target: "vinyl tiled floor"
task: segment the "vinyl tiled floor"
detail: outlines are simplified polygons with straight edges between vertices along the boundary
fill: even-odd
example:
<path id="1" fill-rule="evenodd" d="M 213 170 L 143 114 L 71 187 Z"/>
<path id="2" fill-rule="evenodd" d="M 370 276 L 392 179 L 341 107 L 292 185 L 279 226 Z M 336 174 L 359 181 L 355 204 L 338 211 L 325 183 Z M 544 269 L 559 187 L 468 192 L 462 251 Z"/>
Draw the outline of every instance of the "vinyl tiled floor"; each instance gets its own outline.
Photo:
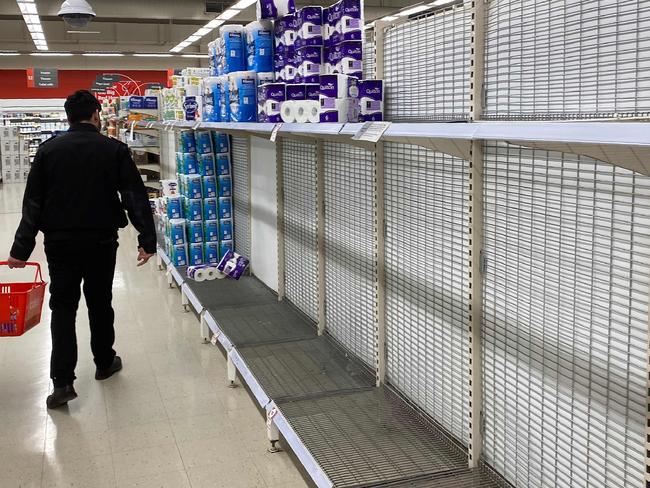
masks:
<path id="1" fill-rule="evenodd" d="M 0 488 L 53 487 L 98 488 L 102 487 L 237 488 L 275 487 L 294 488 L 309 487 L 287 453 L 267 454 L 264 419 L 244 388 L 227 389 L 225 360 L 219 349 L 201 342 L 197 320 L 193 313 L 183 313 L 178 291 L 168 289 L 164 274 L 155 269 L 155 262 L 140 269 L 135 266 L 136 245 L 134 230 L 121 231 L 114 291 L 114 307 L 116 311 L 116 349 L 124 360 L 124 370 L 105 382 L 95 382 L 85 304 L 81 303 L 77 324 L 79 351 L 76 387 L 79 397 L 66 408 L 49 412 L 45 407 L 45 399 L 51 388 L 48 371 L 50 349 L 49 310 L 45 307 L 41 324 L 20 338 L 0 338 Z M 8 253 L 19 219 L 23 185 L 5 185 L 0 187 L 0 258 L 4 259 Z M 0 268 L 0 280 L 32 278 L 26 271 L 10 271 Z M 32 260 L 46 263 L 40 239 Z"/>

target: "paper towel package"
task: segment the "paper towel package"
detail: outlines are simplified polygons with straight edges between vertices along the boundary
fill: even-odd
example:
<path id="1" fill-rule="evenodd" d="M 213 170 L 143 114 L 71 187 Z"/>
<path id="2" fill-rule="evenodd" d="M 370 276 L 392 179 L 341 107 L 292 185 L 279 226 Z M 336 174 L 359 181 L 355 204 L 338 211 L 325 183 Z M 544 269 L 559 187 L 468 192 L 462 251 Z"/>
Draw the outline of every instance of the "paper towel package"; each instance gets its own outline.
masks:
<path id="1" fill-rule="evenodd" d="M 256 73 L 253 71 L 242 71 L 229 74 L 230 114 L 230 122 L 253 122 L 257 121 L 256 82 Z"/>
<path id="2" fill-rule="evenodd" d="M 359 122 L 378 121 L 383 121 L 383 80 L 361 80 L 359 83 Z"/>
<path id="3" fill-rule="evenodd" d="M 321 99 L 326 98 L 358 98 L 358 81 L 356 78 L 341 74 L 320 75 L 320 85 L 319 87 Z"/>
<path id="4" fill-rule="evenodd" d="M 238 279 L 242 276 L 249 264 L 249 260 L 241 255 L 237 254 L 230 250 L 223 255 L 217 267 L 218 270 L 230 277 L 234 279 Z"/>
<path id="5" fill-rule="evenodd" d="M 185 266 L 188 264 L 187 253 L 187 249 L 185 244 L 172 245 L 171 259 L 172 263 L 176 266 Z"/>
<path id="6" fill-rule="evenodd" d="M 232 251 L 234 247 L 232 242 L 234 241 L 230 240 L 228 241 L 221 241 L 219 244 L 219 253 L 220 257 L 225 255 L 228 251 Z"/>
<path id="7" fill-rule="evenodd" d="M 187 223 L 187 227 L 186 225 L 188 243 L 202 243 L 204 239 L 203 236 L 203 221 L 191 221 Z"/>
<path id="8" fill-rule="evenodd" d="M 198 157 L 199 167 L 199 171 L 201 176 L 211 176 L 215 175 L 215 158 L 214 154 L 210 153 L 206 154 L 200 154 Z"/>
<path id="9" fill-rule="evenodd" d="M 209 154 L 213 153 L 212 140 L 210 131 L 195 131 L 196 150 L 200 154 Z"/>
<path id="10" fill-rule="evenodd" d="M 334 47 L 333 52 L 336 59 L 336 72 L 355 77 L 360 80 L 363 76 L 362 57 L 362 41 L 344 41 Z"/>
<path id="11" fill-rule="evenodd" d="M 218 176 L 218 197 L 232 197 L 232 184 L 230 176 Z"/>
<path id="12" fill-rule="evenodd" d="M 204 240 L 207 242 L 219 242 L 219 224 L 218 220 L 207 220 L 203 222 L 204 228 Z"/>
<path id="13" fill-rule="evenodd" d="M 170 239 L 172 244 L 185 244 L 185 239 L 186 233 L 185 226 L 186 224 L 184 219 L 168 219 L 168 235 Z"/>
<path id="14" fill-rule="evenodd" d="M 323 46 L 323 8 L 319 6 L 306 6 L 299 10 L 297 14 L 299 21 L 299 28 L 296 39 L 296 47 L 300 48 L 306 46 Z"/>
<path id="15" fill-rule="evenodd" d="M 194 266 L 204 264 L 203 255 L 203 243 L 190 243 L 188 247 L 189 254 L 188 258 L 188 262 L 190 266 Z"/>
<path id="16" fill-rule="evenodd" d="M 210 122 L 219 122 L 220 120 L 219 104 L 220 92 L 219 94 L 220 86 L 217 81 L 217 77 L 208 77 L 203 80 L 202 85 L 202 96 L 203 94 L 202 103 L 203 107 L 202 120 Z"/>
<path id="17" fill-rule="evenodd" d="M 356 40 L 361 41 L 363 38 L 364 25 L 363 18 L 363 7 L 362 0 L 341 0 L 342 15 L 340 21 L 340 26 L 338 29 L 342 41 Z"/>
<path id="18" fill-rule="evenodd" d="M 232 219 L 219 219 L 219 241 L 228 240 L 232 240 L 232 232 L 233 228 Z"/>
<path id="19" fill-rule="evenodd" d="M 218 153 L 216 156 L 216 164 L 215 173 L 219 176 L 230 175 L 230 157 L 229 153 Z"/>
<path id="20" fill-rule="evenodd" d="M 217 196 L 217 182 L 215 176 L 207 176 L 202 178 L 203 188 L 203 196 L 206 198 L 213 198 Z"/>
<path id="21" fill-rule="evenodd" d="M 217 198 L 207 198 L 203 200 L 203 218 L 206 220 L 215 220 L 219 218 L 217 204 Z"/>
<path id="22" fill-rule="evenodd" d="M 179 132 L 178 140 L 180 153 L 191 153 L 196 152 L 196 143 L 194 131 L 189 130 L 185 130 Z"/>
<path id="23" fill-rule="evenodd" d="M 185 178 L 187 188 L 185 196 L 191 199 L 198 199 L 203 198 L 202 185 L 202 176 L 198 175 L 186 175 Z"/>
<path id="24" fill-rule="evenodd" d="M 276 19 L 282 16 L 295 11 L 295 5 L 294 0 L 257 0 L 256 9 L 257 19 Z"/>
<path id="25" fill-rule="evenodd" d="M 323 50 L 322 46 L 304 46 L 298 50 L 301 63 L 298 72 L 303 83 L 318 83 L 321 74 L 324 74 L 323 55 Z"/>
<path id="26" fill-rule="evenodd" d="M 229 144 L 229 138 L 228 134 L 217 132 L 212 131 L 211 133 L 212 135 L 214 151 L 216 153 L 229 153 L 230 149 Z"/>
<path id="27" fill-rule="evenodd" d="M 203 220 L 202 213 L 202 199 L 194 199 L 184 198 L 184 210 L 185 218 L 189 221 L 199 221 Z"/>
<path id="28" fill-rule="evenodd" d="M 232 199 L 229 197 L 222 197 L 218 199 L 218 209 L 219 219 L 225 219 L 232 218 Z"/>
<path id="29" fill-rule="evenodd" d="M 246 60 L 244 46 L 244 37 L 243 26 L 235 24 L 231 24 L 220 27 L 220 36 L 223 41 L 223 73 L 228 74 L 246 69 Z"/>
<path id="30" fill-rule="evenodd" d="M 244 30 L 246 39 L 247 61 L 247 69 L 259 72 L 268 72 L 273 70 L 273 46 L 274 42 L 273 33 L 273 25 L 271 21 L 265 20 L 260 20 L 249 23 Z"/>
<path id="31" fill-rule="evenodd" d="M 183 218 L 183 212 L 182 197 L 178 196 L 171 197 L 167 197 L 166 201 L 167 215 L 168 219 L 178 219 Z"/>
<path id="32" fill-rule="evenodd" d="M 219 260 L 219 242 L 204 242 L 204 262 L 207 264 L 218 264 Z"/>
<path id="33" fill-rule="evenodd" d="M 286 99 L 286 85 L 283 83 L 272 83 L 259 86 L 258 89 L 258 102 L 261 106 L 257 109 L 262 111 L 263 120 L 259 121 L 274 123 L 281 122 L 281 105 Z"/>

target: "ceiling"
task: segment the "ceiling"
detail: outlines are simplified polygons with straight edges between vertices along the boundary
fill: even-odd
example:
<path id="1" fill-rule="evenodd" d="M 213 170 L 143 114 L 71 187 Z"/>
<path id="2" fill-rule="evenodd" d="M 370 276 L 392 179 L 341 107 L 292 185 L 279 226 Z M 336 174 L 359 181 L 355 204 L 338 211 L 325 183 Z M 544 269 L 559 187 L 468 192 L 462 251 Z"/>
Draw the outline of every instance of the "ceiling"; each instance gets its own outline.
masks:
<path id="1" fill-rule="evenodd" d="M 218 15 L 219 11 L 206 13 L 206 3 L 223 11 L 236 1 L 173 0 L 89 0 L 97 16 L 83 31 L 89 31 L 83 34 L 69 33 L 70 28 L 56 15 L 63 0 L 36 0 L 39 15 L 50 51 L 89 52 L 96 51 L 123 52 L 165 53 Z M 34 52 L 35 48 L 15 0 L 0 0 L 0 51 L 14 50 L 22 52 Z M 74 55 L 74 58 L 58 58 L 57 63 L 64 67 L 69 66 L 95 68 L 119 65 L 125 67 L 143 67 L 155 69 L 166 67 L 197 66 L 205 61 L 185 58 L 83 58 Z M 393 12 L 405 6 L 415 4 L 418 0 L 365 0 L 365 15 L 368 22 Z M 53 58 L 40 58 L 25 55 L 13 57 L 0 57 L 0 67 L 37 66 L 41 64 L 52 65 Z M 184 53 L 207 53 L 207 43 L 214 38 L 216 30 L 195 44 L 185 49 Z M 255 19 L 255 7 L 251 6 L 242 12 L 231 21 L 237 23 L 247 23 Z M 295 0 L 298 8 L 307 4 L 328 5 L 334 1 L 322 1 Z"/>

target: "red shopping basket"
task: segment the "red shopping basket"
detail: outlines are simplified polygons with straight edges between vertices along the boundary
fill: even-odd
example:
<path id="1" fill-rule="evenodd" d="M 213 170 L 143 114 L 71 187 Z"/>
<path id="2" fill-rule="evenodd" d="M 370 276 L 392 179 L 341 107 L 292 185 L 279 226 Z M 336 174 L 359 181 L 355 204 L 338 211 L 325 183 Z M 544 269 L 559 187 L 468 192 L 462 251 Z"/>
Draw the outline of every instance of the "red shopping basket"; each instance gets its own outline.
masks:
<path id="1" fill-rule="evenodd" d="M 0 336 L 20 336 L 40 322 L 46 284 L 42 278 L 40 264 L 28 261 L 27 266 L 37 267 L 34 282 L 26 283 L 0 283 Z M 8 265 L 7 261 L 0 261 L 0 266 Z"/>

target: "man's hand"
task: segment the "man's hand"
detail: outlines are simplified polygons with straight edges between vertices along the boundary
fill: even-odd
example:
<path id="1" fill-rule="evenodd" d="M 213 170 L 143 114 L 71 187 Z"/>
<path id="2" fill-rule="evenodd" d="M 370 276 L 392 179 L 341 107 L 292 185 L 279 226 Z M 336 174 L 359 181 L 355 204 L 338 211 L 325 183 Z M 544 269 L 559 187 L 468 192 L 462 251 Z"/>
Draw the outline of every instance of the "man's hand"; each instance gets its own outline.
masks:
<path id="1" fill-rule="evenodd" d="M 155 255 L 155 252 L 154 254 L 150 254 L 146 252 L 145 252 L 143 248 L 139 247 L 138 250 L 138 254 L 137 259 L 138 263 L 137 265 L 138 267 L 143 265 L 147 263 L 149 259 Z"/>
<path id="2" fill-rule="evenodd" d="M 24 268 L 26 265 L 26 261 L 19 260 L 10 256 L 7 260 L 9 269 L 20 268 Z"/>

